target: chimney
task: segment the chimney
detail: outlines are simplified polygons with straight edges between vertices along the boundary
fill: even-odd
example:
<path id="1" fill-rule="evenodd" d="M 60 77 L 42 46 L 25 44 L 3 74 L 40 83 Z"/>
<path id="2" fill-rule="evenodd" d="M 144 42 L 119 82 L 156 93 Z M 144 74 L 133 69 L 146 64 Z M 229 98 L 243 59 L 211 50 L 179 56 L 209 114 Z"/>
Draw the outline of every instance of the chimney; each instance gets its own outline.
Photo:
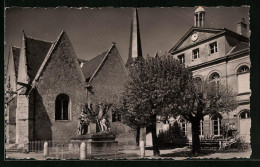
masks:
<path id="1" fill-rule="evenodd" d="M 244 36 L 247 36 L 247 24 L 245 23 L 245 19 L 243 18 L 242 17 L 241 22 L 240 20 L 237 24 L 237 33 Z"/>

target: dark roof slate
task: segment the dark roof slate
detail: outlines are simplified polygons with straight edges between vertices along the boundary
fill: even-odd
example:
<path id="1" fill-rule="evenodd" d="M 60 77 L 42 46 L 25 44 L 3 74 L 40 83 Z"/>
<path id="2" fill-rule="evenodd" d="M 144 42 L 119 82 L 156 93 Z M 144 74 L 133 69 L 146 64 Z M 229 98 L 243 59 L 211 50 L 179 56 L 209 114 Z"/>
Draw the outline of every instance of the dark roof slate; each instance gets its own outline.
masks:
<path id="1" fill-rule="evenodd" d="M 108 50 L 104 52 L 90 60 L 84 63 L 83 68 L 82 66 L 82 71 L 84 75 L 86 80 L 89 80 L 97 69 L 106 55 L 108 51 Z"/>
<path id="2" fill-rule="evenodd" d="M 52 44 L 51 42 L 42 41 L 40 40 L 27 37 L 26 38 L 26 51 L 27 69 L 28 75 L 31 81 L 33 80 L 46 56 Z"/>
<path id="3" fill-rule="evenodd" d="M 16 78 L 18 75 L 18 70 L 19 60 L 20 52 L 20 48 L 12 46 L 13 57 L 14 61 L 14 66 Z"/>
<path id="4" fill-rule="evenodd" d="M 241 42 L 236 46 L 235 47 L 230 53 L 231 54 L 245 49 L 249 49 L 249 43 L 243 42 Z"/>

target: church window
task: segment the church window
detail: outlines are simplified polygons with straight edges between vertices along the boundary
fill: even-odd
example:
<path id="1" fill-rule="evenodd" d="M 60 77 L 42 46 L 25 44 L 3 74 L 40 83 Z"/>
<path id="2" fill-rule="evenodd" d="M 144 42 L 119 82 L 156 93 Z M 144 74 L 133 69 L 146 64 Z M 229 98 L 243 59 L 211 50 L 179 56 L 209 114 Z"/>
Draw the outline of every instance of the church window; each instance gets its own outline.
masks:
<path id="1" fill-rule="evenodd" d="M 69 108 L 70 104 L 69 106 L 70 101 L 69 96 L 65 94 L 59 94 L 56 99 L 55 102 L 55 120 L 69 120 Z"/>
<path id="2" fill-rule="evenodd" d="M 192 51 L 192 61 L 193 61 L 200 58 L 199 52 L 199 48 L 195 49 Z"/>
<path id="3" fill-rule="evenodd" d="M 250 75 L 249 71 L 250 71 L 248 66 L 244 65 L 240 67 L 239 67 L 237 71 L 238 83 L 238 93 L 243 93 L 250 92 Z"/>
<path id="4" fill-rule="evenodd" d="M 119 110 L 112 110 L 112 122 L 120 122 L 121 120 L 121 116 L 118 111 Z"/>
<path id="5" fill-rule="evenodd" d="M 212 54 L 217 52 L 218 51 L 217 48 L 217 42 L 212 42 L 214 43 L 209 44 L 209 53 Z"/>
<path id="6" fill-rule="evenodd" d="M 177 56 L 179 60 L 181 63 L 185 63 L 185 58 L 184 54 L 179 55 Z"/>

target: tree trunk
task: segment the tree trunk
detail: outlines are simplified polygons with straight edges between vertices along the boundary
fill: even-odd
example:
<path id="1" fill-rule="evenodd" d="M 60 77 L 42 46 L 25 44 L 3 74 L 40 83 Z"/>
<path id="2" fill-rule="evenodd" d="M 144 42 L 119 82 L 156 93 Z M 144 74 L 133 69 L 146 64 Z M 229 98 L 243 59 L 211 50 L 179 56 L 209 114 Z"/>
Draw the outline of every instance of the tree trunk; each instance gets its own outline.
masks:
<path id="1" fill-rule="evenodd" d="M 137 132 L 136 137 L 136 145 L 139 146 L 140 134 L 140 127 L 137 127 L 137 131 L 136 134 Z"/>
<path id="2" fill-rule="evenodd" d="M 195 119 L 191 122 L 192 126 L 192 152 L 193 154 L 197 154 L 201 152 L 200 145 L 199 131 L 200 125 L 200 121 L 199 119 Z"/>
<path id="3" fill-rule="evenodd" d="M 160 154 L 160 152 L 158 146 L 158 142 L 156 132 L 156 121 L 151 127 L 152 138 L 153 148 L 153 152 L 154 156 L 159 156 Z"/>

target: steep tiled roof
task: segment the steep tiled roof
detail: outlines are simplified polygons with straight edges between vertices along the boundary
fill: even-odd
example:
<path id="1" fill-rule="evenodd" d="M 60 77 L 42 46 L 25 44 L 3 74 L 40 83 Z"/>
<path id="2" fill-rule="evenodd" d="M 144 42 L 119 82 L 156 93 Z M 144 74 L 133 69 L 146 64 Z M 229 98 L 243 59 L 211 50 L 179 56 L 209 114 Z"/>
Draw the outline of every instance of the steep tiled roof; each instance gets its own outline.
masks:
<path id="1" fill-rule="evenodd" d="M 20 52 L 20 48 L 12 46 L 12 49 L 14 62 L 15 74 L 17 78 L 18 72 L 19 58 Z"/>
<path id="2" fill-rule="evenodd" d="M 230 53 L 231 54 L 245 49 L 249 49 L 249 43 L 243 42 L 241 42 L 236 46 L 235 47 Z"/>
<path id="3" fill-rule="evenodd" d="M 83 67 L 82 68 L 83 73 L 86 79 L 87 80 L 91 78 L 91 77 L 99 66 L 106 55 L 108 51 L 106 51 L 104 52 L 90 60 L 84 63 Z"/>
<path id="4" fill-rule="evenodd" d="M 26 51 L 27 67 L 28 75 L 31 81 L 33 80 L 39 69 L 42 63 L 50 48 L 52 44 L 51 42 L 42 41 L 37 39 L 29 38 L 31 37 L 26 37 Z"/>

